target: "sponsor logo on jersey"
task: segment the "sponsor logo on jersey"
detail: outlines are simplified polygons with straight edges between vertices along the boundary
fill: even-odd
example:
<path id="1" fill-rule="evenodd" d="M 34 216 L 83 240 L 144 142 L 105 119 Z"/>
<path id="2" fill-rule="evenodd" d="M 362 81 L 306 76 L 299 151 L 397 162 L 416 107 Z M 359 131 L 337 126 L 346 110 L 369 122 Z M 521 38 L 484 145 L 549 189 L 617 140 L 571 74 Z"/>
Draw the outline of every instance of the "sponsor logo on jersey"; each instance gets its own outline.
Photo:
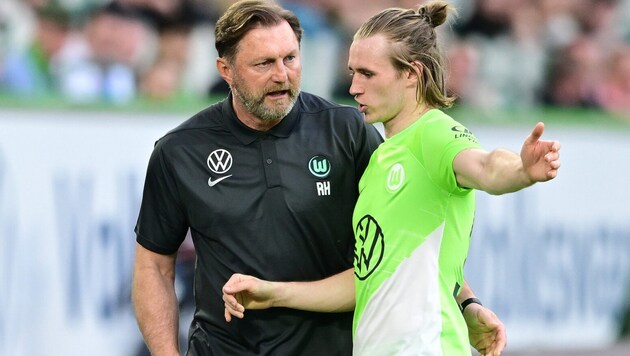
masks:
<path id="1" fill-rule="evenodd" d="M 226 176 L 220 177 L 214 180 L 212 180 L 211 176 L 208 180 L 208 184 L 210 187 L 214 187 L 217 184 L 223 180 L 228 178 L 232 176 L 233 175 L 230 175 Z"/>
<path id="2" fill-rule="evenodd" d="M 232 156 L 227 150 L 223 149 L 218 149 L 211 152 L 207 159 L 207 165 L 211 171 L 217 174 L 223 174 L 227 172 L 231 168 L 232 164 Z"/>
<path id="3" fill-rule="evenodd" d="M 472 132 L 463 126 L 455 126 L 450 129 L 455 132 L 455 138 L 458 139 L 467 139 L 472 142 L 477 143 L 478 143 L 477 139 L 476 138 Z"/>
<path id="4" fill-rule="evenodd" d="M 383 258 L 385 246 L 384 235 L 382 230 L 378 223 L 372 216 L 368 214 L 362 217 L 355 228 L 355 235 L 356 241 L 354 253 L 355 276 L 361 280 L 366 280 L 380 264 Z"/>
<path id="5" fill-rule="evenodd" d="M 395 191 L 399 189 L 403 184 L 405 180 L 405 172 L 404 168 L 401 163 L 396 163 L 390 168 L 387 179 L 387 188 L 391 191 Z"/>
<path id="6" fill-rule="evenodd" d="M 207 165 L 210 170 L 214 173 L 219 174 L 224 174 L 231 169 L 233 161 L 231 154 L 227 150 L 223 149 L 216 149 L 210 153 L 207 159 Z M 211 176 L 208 180 L 208 186 L 213 187 L 220 182 L 232 176 L 231 173 L 230 175 L 219 177 L 213 180 Z"/>

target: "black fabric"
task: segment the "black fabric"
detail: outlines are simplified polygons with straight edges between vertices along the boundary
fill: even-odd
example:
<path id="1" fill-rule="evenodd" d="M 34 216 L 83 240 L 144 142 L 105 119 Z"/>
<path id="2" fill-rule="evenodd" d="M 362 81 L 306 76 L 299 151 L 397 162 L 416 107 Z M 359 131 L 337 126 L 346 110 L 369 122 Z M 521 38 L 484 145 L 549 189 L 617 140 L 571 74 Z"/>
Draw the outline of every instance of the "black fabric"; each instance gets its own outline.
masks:
<path id="1" fill-rule="evenodd" d="M 258 311 L 247 311 L 245 319 L 225 323 L 220 289 L 232 274 L 237 272 L 277 281 L 296 281 L 318 280 L 352 267 L 353 244 L 352 213 L 358 194 L 358 182 L 374 150 L 382 140 L 375 128 L 366 124 L 356 109 L 331 103 L 314 95 L 302 93 L 290 114 L 268 132 L 258 132 L 243 125 L 235 116 L 230 97 L 207 108 L 167 134 L 157 142 L 149 163 L 144 194 L 136 230 L 138 243 L 150 250 L 163 254 L 175 253 L 190 228 L 197 255 L 195 282 L 196 310 L 189 342 L 189 355 L 350 355 L 352 313 L 314 313 L 280 308 Z M 209 157 L 212 152 L 230 152 L 231 168 L 218 174 L 212 171 Z M 313 157 L 329 162 L 328 176 L 318 177 L 308 167 Z"/>

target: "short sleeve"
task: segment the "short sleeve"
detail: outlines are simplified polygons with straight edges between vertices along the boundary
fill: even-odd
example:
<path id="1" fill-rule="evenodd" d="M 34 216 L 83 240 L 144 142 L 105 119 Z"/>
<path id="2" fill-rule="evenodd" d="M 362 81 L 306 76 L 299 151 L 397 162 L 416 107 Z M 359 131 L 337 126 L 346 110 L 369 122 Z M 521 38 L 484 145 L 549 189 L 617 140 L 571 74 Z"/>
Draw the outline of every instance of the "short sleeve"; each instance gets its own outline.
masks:
<path id="1" fill-rule="evenodd" d="M 470 191 L 470 189 L 462 188 L 458 186 L 453 168 L 453 162 L 455 158 L 461 151 L 472 148 L 481 148 L 475 135 L 463 125 L 444 114 L 437 118 L 429 120 L 425 123 L 425 127 L 420 131 L 422 136 L 419 139 L 422 155 L 424 158 L 424 163 L 431 178 L 436 184 L 449 193 L 460 194 L 464 194 Z"/>
<path id="2" fill-rule="evenodd" d="M 177 183 L 172 172 L 172 168 L 169 164 L 167 157 L 165 143 L 158 141 L 150 157 L 146 175 L 140 211 L 135 229 L 137 242 L 144 247 L 154 252 L 162 254 L 171 254 L 176 252 L 186 236 L 188 225 L 183 209 L 177 187 Z"/>

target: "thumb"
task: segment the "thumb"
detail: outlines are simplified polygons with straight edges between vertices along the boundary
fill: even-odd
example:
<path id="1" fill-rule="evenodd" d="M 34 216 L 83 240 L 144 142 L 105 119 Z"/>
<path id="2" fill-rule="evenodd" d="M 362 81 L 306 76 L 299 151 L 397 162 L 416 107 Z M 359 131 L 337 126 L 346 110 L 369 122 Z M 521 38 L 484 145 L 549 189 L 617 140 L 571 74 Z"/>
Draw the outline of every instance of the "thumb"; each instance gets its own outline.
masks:
<path id="1" fill-rule="evenodd" d="M 230 278 L 225 284 L 222 289 L 223 293 L 229 294 L 233 294 L 242 291 L 243 289 L 241 285 L 244 280 L 245 280 L 243 275 L 236 273 L 237 274 L 233 274 Z"/>
<path id="2" fill-rule="evenodd" d="M 526 143 L 532 144 L 537 142 L 541 137 L 544 131 L 544 123 L 540 122 L 538 122 L 526 140 Z"/>

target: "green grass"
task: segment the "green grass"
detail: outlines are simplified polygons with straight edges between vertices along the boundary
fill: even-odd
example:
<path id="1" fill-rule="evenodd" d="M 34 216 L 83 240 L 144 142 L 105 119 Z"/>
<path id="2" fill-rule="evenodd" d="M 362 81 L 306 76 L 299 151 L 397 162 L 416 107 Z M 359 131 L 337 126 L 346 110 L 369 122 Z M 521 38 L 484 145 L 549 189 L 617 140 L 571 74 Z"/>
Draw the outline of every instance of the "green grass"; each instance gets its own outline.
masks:
<path id="1" fill-rule="evenodd" d="M 630 116 L 626 117 L 617 116 L 598 110 L 592 109 L 539 107 L 511 109 L 485 109 L 461 106 L 455 106 L 446 111 L 459 121 L 465 124 L 489 124 L 512 125 L 533 124 L 539 121 L 550 123 L 591 127 L 616 127 L 630 130 Z M 139 99 L 123 105 L 101 102 L 82 104 L 73 104 L 56 97 L 18 97 L 0 94 L 0 108 L 14 108 L 18 109 L 87 111 L 173 114 L 188 116 L 193 114 L 213 103 L 224 98 L 220 96 L 215 96 L 204 98 L 199 98 L 188 96 L 180 96 L 173 100 L 163 101 L 144 99 Z M 338 101 L 344 104 L 355 107 L 355 102 L 344 98 Z"/>

